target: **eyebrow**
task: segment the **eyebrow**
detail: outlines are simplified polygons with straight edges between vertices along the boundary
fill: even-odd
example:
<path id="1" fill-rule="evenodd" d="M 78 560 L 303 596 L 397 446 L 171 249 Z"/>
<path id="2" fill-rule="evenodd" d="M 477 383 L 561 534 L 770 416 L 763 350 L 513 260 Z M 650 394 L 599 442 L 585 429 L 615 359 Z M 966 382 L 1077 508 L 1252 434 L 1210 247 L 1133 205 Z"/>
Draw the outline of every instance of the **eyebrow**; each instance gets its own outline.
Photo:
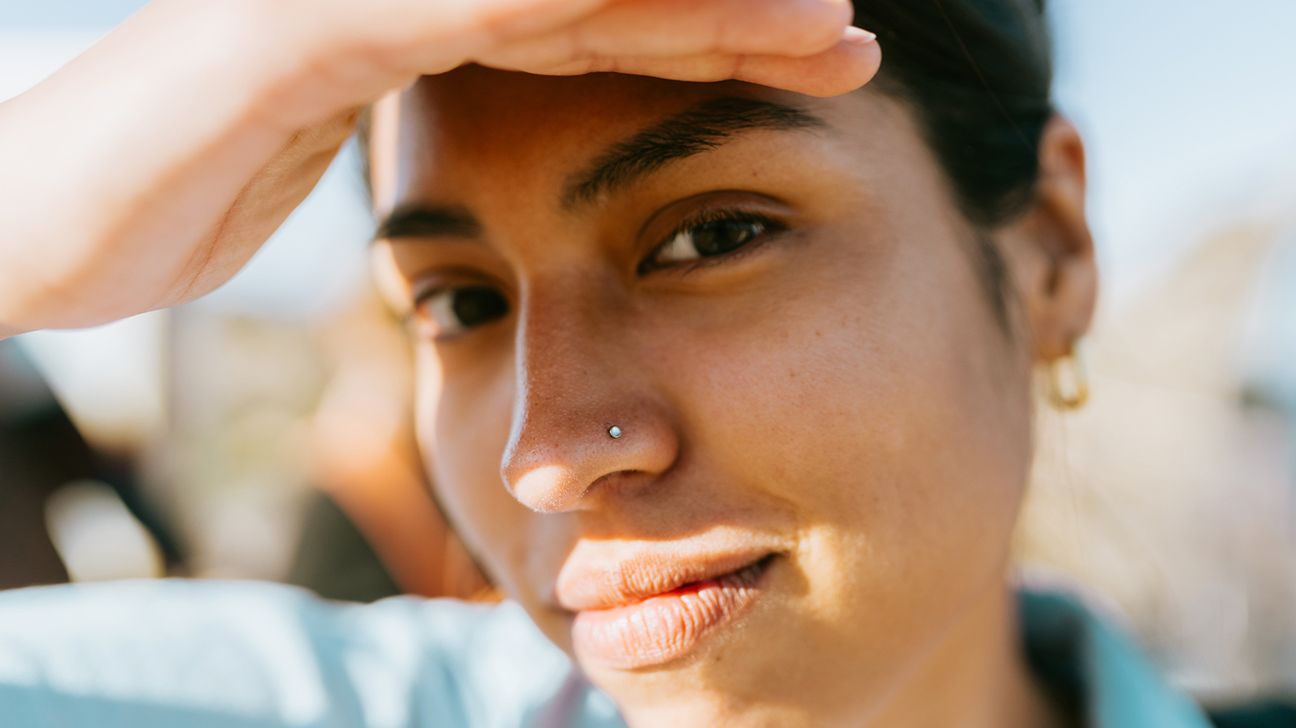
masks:
<path id="1" fill-rule="evenodd" d="M 565 184 L 561 200 L 563 208 L 569 211 L 624 188 L 674 162 L 716 149 L 737 135 L 760 130 L 782 131 L 826 128 L 827 124 L 819 117 L 801 108 L 763 100 L 733 97 L 709 100 L 657 123 L 614 145 L 600 156 L 586 169 L 569 177 Z M 373 235 L 373 240 L 442 237 L 481 238 L 483 226 L 466 208 L 455 206 L 431 206 L 421 203 L 400 205 L 383 219 Z"/>
<path id="2" fill-rule="evenodd" d="M 456 206 L 430 206 L 420 203 L 410 203 L 398 207 L 385 217 L 377 227 L 372 239 L 430 238 L 443 237 L 480 238 L 482 231 L 481 223 L 465 208 Z"/>
<path id="3" fill-rule="evenodd" d="M 736 135 L 757 130 L 779 131 L 823 128 L 828 125 L 820 118 L 801 108 L 762 100 L 735 97 L 710 100 L 666 119 L 613 146 L 591 164 L 589 168 L 571 177 L 564 186 L 562 201 L 564 209 L 570 210 L 617 191 L 673 162 L 718 148 Z"/>

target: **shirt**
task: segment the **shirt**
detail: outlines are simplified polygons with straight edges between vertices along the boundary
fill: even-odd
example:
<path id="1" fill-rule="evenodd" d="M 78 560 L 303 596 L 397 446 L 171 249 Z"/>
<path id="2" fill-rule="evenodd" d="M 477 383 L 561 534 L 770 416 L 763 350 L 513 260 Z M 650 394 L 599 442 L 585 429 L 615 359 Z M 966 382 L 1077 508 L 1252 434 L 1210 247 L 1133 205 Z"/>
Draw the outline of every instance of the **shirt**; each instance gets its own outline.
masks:
<path id="1" fill-rule="evenodd" d="M 606 728 L 623 725 L 612 700 L 582 680 L 565 654 L 547 641 L 517 604 L 485 605 L 401 597 L 363 606 L 324 602 L 300 590 L 272 584 L 168 580 L 35 588 L 0 593 L 0 724 L 8 728 L 67 726 L 229 728 L 409 728 L 429 726 L 564 726 Z M 1029 662 L 1058 699 L 1075 705 L 1092 728 L 1210 728 L 1208 718 L 1191 700 L 1168 685 L 1129 639 L 1071 598 L 1053 594 L 1021 594 L 1022 629 Z"/>

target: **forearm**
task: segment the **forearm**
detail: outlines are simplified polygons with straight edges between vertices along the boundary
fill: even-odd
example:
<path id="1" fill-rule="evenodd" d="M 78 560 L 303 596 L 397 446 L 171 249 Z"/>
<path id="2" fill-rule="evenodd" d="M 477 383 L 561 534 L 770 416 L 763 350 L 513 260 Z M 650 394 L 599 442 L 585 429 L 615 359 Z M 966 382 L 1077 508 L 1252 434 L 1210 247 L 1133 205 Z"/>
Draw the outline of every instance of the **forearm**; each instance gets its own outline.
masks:
<path id="1" fill-rule="evenodd" d="M 336 148 L 348 129 L 331 134 L 296 135 L 271 114 L 275 98 L 300 70 L 271 47 L 274 41 L 267 29 L 218 3 L 169 0 L 152 4 L 82 56 L 31 91 L 0 106 L 0 195 L 6 212 L 0 219 L 0 331 L 10 334 L 37 328 L 92 325 L 183 300 L 193 286 L 202 286 L 200 259 L 217 241 L 232 249 L 254 250 L 311 187 L 313 179 L 289 189 L 280 215 L 240 216 L 236 205 L 269 161 L 294 146 L 289 162 L 307 160 Z M 140 300 L 141 290 L 151 292 L 150 300 Z"/>

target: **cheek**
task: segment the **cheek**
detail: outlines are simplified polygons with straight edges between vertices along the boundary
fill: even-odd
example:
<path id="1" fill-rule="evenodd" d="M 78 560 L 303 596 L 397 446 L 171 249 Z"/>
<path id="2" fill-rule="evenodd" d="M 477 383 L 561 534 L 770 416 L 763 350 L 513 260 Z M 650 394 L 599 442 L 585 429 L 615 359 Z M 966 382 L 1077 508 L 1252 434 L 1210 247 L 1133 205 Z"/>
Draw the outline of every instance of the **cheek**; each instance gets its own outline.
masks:
<path id="1" fill-rule="evenodd" d="M 695 358 L 678 369 L 706 373 L 690 381 L 688 396 L 700 449 L 723 461 L 723 468 L 786 504 L 797 515 L 801 546 L 798 561 L 811 583 L 814 606 L 827 613 L 864 599 L 894 606 L 897 614 L 938 608 L 956 590 L 996 577 L 1004 561 L 1029 457 L 1029 412 L 1026 381 L 958 241 L 952 233 L 938 228 L 913 234 L 900 244 L 875 246 L 863 255 L 835 254 L 786 282 L 791 293 L 758 315 L 732 316 L 746 324 L 712 332 L 689 343 Z"/>
<path id="2" fill-rule="evenodd" d="M 461 539 L 501 589 L 513 596 L 518 592 L 515 576 L 528 553 L 524 539 L 533 514 L 515 501 L 505 489 L 499 475 L 500 460 L 507 437 L 512 396 L 509 377 L 474 376 L 470 382 L 447 389 L 442 388 L 441 363 L 427 345 L 419 346 L 417 409 L 419 441 L 425 464 L 440 500 Z"/>

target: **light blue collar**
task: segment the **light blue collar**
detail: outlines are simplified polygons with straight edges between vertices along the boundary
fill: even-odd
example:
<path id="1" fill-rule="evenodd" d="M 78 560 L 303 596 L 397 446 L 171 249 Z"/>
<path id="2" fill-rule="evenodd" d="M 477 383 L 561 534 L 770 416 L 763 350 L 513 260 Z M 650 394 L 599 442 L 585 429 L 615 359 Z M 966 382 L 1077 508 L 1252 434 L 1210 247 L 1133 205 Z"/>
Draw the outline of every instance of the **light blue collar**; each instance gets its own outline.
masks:
<path id="1" fill-rule="evenodd" d="M 1093 614 L 1073 598 L 1055 593 L 1022 592 L 1020 596 L 1022 623 L 1028 656 L 1040 679 L 1066 699 L 1074 701 L 1085 716 L 1087 728 L 1211 728 L 1211 724 L 1201 709 L 1187 696 L 1171 687 L 1125 635 Z"/>

